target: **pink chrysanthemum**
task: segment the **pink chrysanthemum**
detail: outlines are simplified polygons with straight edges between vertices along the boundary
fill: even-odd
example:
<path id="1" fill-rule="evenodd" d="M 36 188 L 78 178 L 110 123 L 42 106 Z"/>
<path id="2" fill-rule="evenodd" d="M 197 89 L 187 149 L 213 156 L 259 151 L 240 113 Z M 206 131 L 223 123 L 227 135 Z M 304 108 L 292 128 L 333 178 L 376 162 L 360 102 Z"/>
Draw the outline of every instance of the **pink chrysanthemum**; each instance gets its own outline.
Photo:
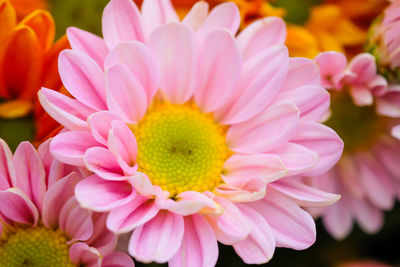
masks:
<path id="1" fill-rule="evenodd" d="M 105 9 L 103 16 L 103 39 L 74 28 L 69 29 L 67 33 L 73 50 L 62 51 L 59 61 L 60 74 L 66 89 L 77 99 L 72 99 L 48 89 L 42 89 L 39 98 L 46 111 L 69 130 L 56 136 L 51 144 L 51 151 L 56 158 L 69 164 L 84 166 L 95 173 L 78 184 L 75 191 L 77 199 L 83 206 L 96 211 L 109 211 L 107 227 L 118 234 L 133 231 L 128 250 L 137 260 L 145 262 L 168 262 L 172 266 L 214 266 L 218 256 L 217 240 L 225 244 L 233 245 L 238 255 L 247 263 L 261 263 L 270 260 L 276 246 L 305 249 L 315 241 L 315 227 L 312 217 L 299 206 L 325 205 L 336 201 L 338 196 L 322 192 L 286 177 L 301 174 L 320 174 L 336 163 L 341 154 L 343 143 L 334 131 L 318 122 L 329 108 L 329 94 L 321 87 L 318 67 L 313 61 L 301 58 L 289 58 L 287 49 L 283 44 L 285 40 L 285 25 L 280 18 L 266 18 L 255 22 L 235 37 L 240 21 L 239 11 L 233 3 L 221 4 L 208 13 L 208 5 L 203 2 L 197 3 L 181 23 L 169 1 L 144 0 L 141 13 L 130 0 L 112 0 Z"/>
<path id="2" fill-rule="evenodd" d="M 391 127 L 399 122 L 400 112 L 400 105 L 396 103 L 400 98 L 400 93 L 389 89 L 386 80 L 378 74 L 374 57 L 368 53 L 357 55 L 348 65 L 344 54 L 333 52 L 327 52 L 319 55 L 316 60 L 320 66 L 323 83 L 327 88 L 331 88 L 332 100 L 332 107 L 331 116 L 326 123 L 338 132 L 343 139 L 345 146 L 343 155 L 336 166 L 325 174 L 311 178 L 311 184 L 321 189 L 334 193 L 341 194 L 342 198 L 334 205 L 326 209 L 323 213 L 323 222 L 328 231 L 337 239 L 341 239 L 347 236 L 352 229 L 353 221 L 357 221 L 360 227 L 368 233 L 374 233 L 381 228 L 383 220 L 382 210 L 390 210 L 400 193 L 400 142 L 391 136 Z"/>
<path id="3" fill-rule="evenodd" d="M 29 142 L 24 142 L 19 145 L 13 155 L 5 142 L 0 138 L 0 266 L 55 266 L 60 267 L 87 266 L 120 267 L 134 266 L 132 259 L 126 254 L 119 252 L 113 252 L 118 238 L 105 227 L 106 219 L 105 214 L 93 213 L 80 207 L 73 194 L 75 185 L 83 178 L 79 170 L 63 164 L 52 158 L 48 149 L 49 141 L 39 146 L 39 154 Z"/>

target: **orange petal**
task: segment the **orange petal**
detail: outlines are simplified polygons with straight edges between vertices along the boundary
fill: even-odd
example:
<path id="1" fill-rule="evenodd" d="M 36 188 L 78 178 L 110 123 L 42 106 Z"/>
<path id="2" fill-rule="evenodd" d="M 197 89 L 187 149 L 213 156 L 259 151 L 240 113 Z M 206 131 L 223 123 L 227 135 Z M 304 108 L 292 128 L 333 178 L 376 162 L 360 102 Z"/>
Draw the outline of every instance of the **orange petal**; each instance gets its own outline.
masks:
<path id="1" fill-rule="evenodd" d="M 287 25 L 287 34 L 286 45 L 288 48 L 290 56 L 295 57 L 302 57 L 313 58 L 319 53 L 319 49 L 317 40 L 314 35 L 305 28 L 300 26 L 292 25 Z"/>
<path id="2" fill-rule="evenodd" d="M 13 119 L 27 116 L 30 112 L 32 109 L 32 102 L 27 100 L 17 100 L 13 101 L 10 101 L 4 102 L 0 104 L 0 118 L 9 119 Z"/>
<path id="3" fill-rule="evenodd" d="M 7 36 L 11 33 L 16 24 L 16 14 L 14 9 L 11 5 L 11 4 L 6 1 L 0 1 L 0 44 L 2 44 Z"/>
<path id="4" fill-rule="evenodd" d="M 16 11 L 19 18 L 21 18 L 27 15 L 33 11 L 37 9 L 46 9 L 47 7 L 46 2 L 48 1 L 44 0 L 9 0 L 14 7 Z"/>
<path id="5" fill-rule="evenodd" d="M 52 17 L 49 12 L 42 10 L 36 10 L 30 14 L 23 19 L 20 23 L 20 25 L 25 25 L 31 28 L 36 34 L 41 46 L 43 51 L 47 51 L 51 46 L 55 36 L 55 23 Z"/>
<path id="6" fill-rule="evenodd" d="M 42 67 L 42 56 L 39 42 L 33 30 L 26 26 L 18 26 L 12 33 L 7 42 L 7 44 L 0 57 L 0 82 L 2 83 L 0 86 L 2 96 L 8 99 L 12 98 L 31 99 L 36 95 L 39 86 Z"/>

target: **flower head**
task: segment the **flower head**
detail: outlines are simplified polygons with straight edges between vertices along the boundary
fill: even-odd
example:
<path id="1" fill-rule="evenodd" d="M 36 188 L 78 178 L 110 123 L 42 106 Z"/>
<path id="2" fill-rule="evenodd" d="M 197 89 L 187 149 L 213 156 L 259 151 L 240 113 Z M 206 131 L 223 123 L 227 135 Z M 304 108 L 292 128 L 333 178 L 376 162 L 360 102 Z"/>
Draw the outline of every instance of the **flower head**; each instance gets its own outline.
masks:
<path id="1" fill-rule="evenodd" d="M 129 0 L 112 0 L 105 9 L 103 15 L 103 39 L 74 28 L 67 30 L 72 49 L 63 51 L 59 59 L 60 74 L 66 89 L 77 99 L 72 99 L 44 87 L 39 93 L 39 98 L 46 111 L 68 129 L 53 139 L 50 147 L 54 156 L 61 161 L 79 166 L 85 166 L 94 173 L 76 186 L 76 196 L 81 205 L 96 211 L 109 211 L 107 227 L 116 233 L 133 232 L 128 251 L 137 259 L 144 262 L 168 262 L 174 266 L 213 266 L 218 256 L 217 241 L 232 245 L 246 263 L 262 263 L 271 259 L 276 245 L 303 250 L 315 241 L 315 226 L 311 216 L 299 206 L 331 204 L 338 196 L 324 193 L 299 183 L 296 178 L 285 180 L 280 178 L 301 174 L 319 174 L 330 168 L 341 156 L 342 142 L 335 132 L 318 122 L 329 108 L 329 96 L 321 86 L 318 67 L 313 61 L 299 58 L 289 58 L 285 43 L 285 25 L 281 19 L 272 17 L 256 21 L 235 37 L 240 23 L 239 11 L 233 3 L 221 4 L 209 12 L 205 2 L 196 3 L 183 21 L 179 20 L 169 1 L 144 0 L 141 11 Z"/>
<path id="2" fill-rule="evenodd" d="M 132 260 L 125 254 L 113 251 L 116 245 L 117 237 L 105 228 L 105 214 L 92 213 L 80 207 L 74 196 L 74 186 L 83 178 L 83 174 L 79 169 L 60 163 L 50 155 L 47 142 L 41 145 L 38 152 L 28 141 L 20 144 L 13 155 L 5 142 L 0 138 L 0 156 L 1 160 L 0 179 L 0 266 L 7 266 L 69 266 L 133 266 Z"/>
<path id="3" fill-rule="evenodd" d="M 400 142 L 391 136 L 391 132 L 395 133 L 396 129 L 391 130 L 393 126 L 399 123 L 400 109 L 399 100 L 400 94 L 389 89 L 386 80 L 378 74 L 374 57 L 366 53 L 356 56 L 348 64 L 344 55 L 336 52 L 327 52 L 319 55 L 316 60 L 320 66 L 323 83 L 326 87 L 331 88 L 332 100 L 332 106 L 331 115 L 325 123 L 337 131 L 343 139 L 345 146 L 344 152 L 342 157 L 334 168 L 325 174 L 310 178 L 308 182 L 322 190 L 343 195 L 337 204 L 321 212 L 324 224 L 329 232 L 337 239 L 342 239 L 350 233 L 354 220 L 358 223 L 363 230 L 369 233 L 374 233 L 381 228 L 383 221 L 382 210 L 389 210 L 393 207 L 400 185 L 399 180 L 399 164 Z"/>
<path id="4" fill-rule="evenodd" d="M 42 84 L 60 90 L 62 85 L 58 74 L 57 59 L 60 51 L 69 47 L 68 42 L 65 36 L 53 44 L 55 27 L 53 19 L 48 11 L 36 10 L 24 17 L 21 21 L 17 22 L 16 11 L 9 1 L 1 0 L 0 5 L 0 97 L 3 101 L 0 105 L 1 136 L 11 142 L 10 146 L 14 149 L 21 140 L 35 140 L 39 143 L 45 140 L 49 133 L 59 126 L 55 121 L 45 115 L 36 98 L 37 92 Z M 19 127 L 19 132 L 15 133 L 15 127 Z"/>

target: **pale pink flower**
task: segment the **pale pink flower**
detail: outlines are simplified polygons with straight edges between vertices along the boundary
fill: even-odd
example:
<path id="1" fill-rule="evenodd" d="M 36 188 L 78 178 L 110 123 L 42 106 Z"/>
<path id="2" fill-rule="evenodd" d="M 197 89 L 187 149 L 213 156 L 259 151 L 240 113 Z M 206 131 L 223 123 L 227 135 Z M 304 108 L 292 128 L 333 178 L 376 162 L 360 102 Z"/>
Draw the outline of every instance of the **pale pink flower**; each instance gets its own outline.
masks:
<path id="1" fill-rule="evenodd" d="M 169 1 L 144 0 L 140 13 L 130 0 L 112 0 L 105 9 L 103 15 L 103 39 L 74 28 L 67 30 L 72 49 L 60 53 L 59 68 L 62 81 L 75 100 L 43 87 L 39 94 L 40 101 L 49 114 L 69 130 L 54 137 L 51 146 L 52 154 L 61 161 L 78 166 L 85 166 L 94 173 L 76 186 L 76 196 L 81 205 L 96 211 L 108 211 L 107 228 L 116 233 L 132 232 L 128 251 L 138 260 L 144 262 L 168 262 L 172 266 L 214 266 L 218 256 L 217 241 L 232 246 L 245 263 L 263 263 L 271 259 L 276 246 L 304 250 L 315 241 L 315 225 L 312 218 L 301 206 L 327 205 L 336 201 L 339 196 L 319 191 L 288 177 L 299 174 L 310 175 L 323 173 L 336 163 L 341 154 L 343 143 L 334 131 L 318 122 L 329 109 L 329 95 L 320 85 L 319 68 L 311 59 L 289 58 L 284 42 L 286 34 L 284 22 L 278 18 L 266 18 L 253 23 L 235 38 L 240 22 L 239 9 L 232 3 L 225 3 L 215 7 L 209 14 L 207 3 L 198 2 L 181 23 Z"/>
<path id="2" fill-rule="evenodd" d="M 118 238 L 105 228 L 106 218 L 105 214 L 93 213 L 81 208 L 73 195 L 74 187 L 82 178 L 82 174 L 79 169 L 67 166 L 52 158 L 48 149 L 48 142 L 42 144 L 38 151 L 28 142 L 24 142 L 19 145 L 13 155 L 5 142 L 0 138 L 0 237 L 0 266 L 7 266 L 87 266 L 120 267 L 134 266 L 132 259 L 126 254 L 119 252 L 113 252 Z"/>
<path id="3" fill-rule="evenodd" d="M 332 109 L 331 116 L 326 123 L 338 132 L 343 139 L 345 146 L 344 154 L 336 166 L 325 174 L 307 179 L 308 183 L 328 192 L 341 194 L 341 199 L 334 205 L 322 211 L 318 210 L 316 214 L 322 213 L 322 220 L 328 231 L 337 239 L 342 239 L 350 233 L 354 220 L 365 232 L 374 233 L 381 228 L 383 221 L 383 210 L 389 210 L 393 207 L 396 197 L 400 196 L 400 142 L 391 136 L 391 127 L 399 122 L 400 108 L 395 102 L 400 99 L 400 93 L 388 89 L 384 78 L 377 73 L 374 58 L 368 54 L 362 54 L 355 57 L 348 65 L 344 55 L 334 52 L 327 52 L 319 55 L 316 59 L 321 69 L 322 80 L 326 81 L 325 86 L 332 89 Z M 397 128 L 393 128 L 392 133 L 396 134 Z"/>

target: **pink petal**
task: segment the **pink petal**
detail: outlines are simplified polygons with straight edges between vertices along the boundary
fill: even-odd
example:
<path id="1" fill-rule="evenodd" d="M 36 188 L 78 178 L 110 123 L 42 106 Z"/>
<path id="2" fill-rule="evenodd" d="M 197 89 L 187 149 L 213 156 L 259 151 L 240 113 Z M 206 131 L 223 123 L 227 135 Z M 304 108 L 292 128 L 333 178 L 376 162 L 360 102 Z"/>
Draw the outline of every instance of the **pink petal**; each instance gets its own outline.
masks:
<path id="1" fill-rule="evenodd" d="M 94 147 L 88 149 L 85 154 L 84 162 L 88 170 L 93 172 L 102 178 L 108 180 L 126 180 L 124 173 L 119 164 L 114 154 L 107 149 L 102 147 Z"/>
<path id="2" fill-rule="evenodd" d="M 208 35 L 199 56 L 199 76 L 197 82 L 197 86 L 195 94 L 195 98 L 196 104 L 200 107 L 203 112 L 211 112 L 223 106 L 230 98 L 233 93 L 237 82 L 240 76 L 242 67 L 241 58 L 239 51 L 231 34 L 223 29 L 219 31 L 216 31 Z"/>
<path id="3" fill-rule="evenodd" d="M 237 206 L 230 201 L 226 199 L 219 197 L 215 197 L 213 200 L 217 202 L 223 208 L 223 212 L 220 216 L 211 215 L 206 217 L 210 224 L 213 228 L 216 235 L 218 241 L 224 244 L 229 245 L 236 243 L 241 240 L 245 239 L 251 231 L 251 227 L 248 221 L 237 207 Z"/>
<path id="4" fill-rule="evenodd" d="M 120 118 L 116 115 L 108 111 L 100 111 L 95 113 L 94 113 L 88 117 L 87 122 L 88 125 L 91 131 L 93 138 L 100 143 L 104 145 L 107 145 L 107 141 L 109 132 L 112 127 L 110 123 L 114 120 L 119 120 Z"/>
<path id="5" fill-rule="evenodd" d="M 323 88 L 319 86 L 315 85 L 304 85 L 288 91 L 279 94 L 276 101 L 287 100 L 285 101 L 290 101 L 296 105 L 300 109 L 301 118 L 313 121 L 319 121 L 327 115 L 329 111 L 330 105 L 330 94 Z"/>
<path id="6" fill-rule="evenodd" d="M 231 32 L 232 35 L 236 35 L 238 29 L 240 24 L 240 15 L 238 7 L 232 2 L 223 3 L 218 5 L 212 9 L 209 15 L 204 22 L 200 27 L 197 32 L 198 37 L 201 39 L 205 38 L 208 34 L 216 30 L 222 29 L 226 29 Z"/>
<path id="7" fill-rule="evenodd" d="M 65 127 L 70 130 L 83 130 L 87 128 L 87 125 L 86 121 L 87 117 L 95 111 L 94 109 L 88 107 L 77 100 L 73 99 L 53 90 L 42 88 L 38 93 L 38 97 L 41 104 L 47 113 L 54 119 Z"/>
<path id="8" fill-rule="evenodd" d="M 113 49 L 119 42 L 124 41 L 133 40 L 144 41 L 144 36 L 142 26 L 142 19 L 139 11 L 137 7 L 133 1 L 127 0 L 111 0 L 104 9 L 102 19 L 102 28 L 103 32 L 104 40 L 109 49 Z"/>
<path id="9" fill-rule="evenodd" d="M 135 196 L 135 192 L 132 187 L 128 182 L 116 181 L 108 181 L 101 178 L 95 175 L 92 175 L 79 182 L 75 188 L 75 194 L 77 199 L 80 203 L 82 207 L 101 212 L 105 211 L 109 211 L 115 208 L 123 205 L 130 201 Z"/>
<path id="10" fill-rule="evenodd" d="M 171 199 L 158 203 L 159 208 L 168 210 L 174 213 L 185 216 L 203 211 L 219 213 L 221 210 L 218 204 L 204 194 L 199 192 L 193 191 L 186 191 L 181 193 L 176 197 L 176 201 Z"/>
<path id="11" fill-rule="evenodd" d="M 231 126 L 228 130 L 226 138 L 227 144 L 231 150 L 240 153 L 259 153 L 268 151 L 280 146 L 288 141 L 296 127 L 297 126 L 300 114 L 299 109 L 293 104 L 289 102 L 281 102 L 267 109 L 255 117 L 247 121 Z"/>
<path id="12" fill-rule="evenodd" d="M 231 185 L 238 186 L 243 186 L 240 183 L 243 179 L 253 177 L 259 177 L 263 178 L 266 182 L 271 182 L 285 176 L 287 172 L 283 163 L 278 156 L 274 155 L 266 154 L 255 154 L 247 155 L 235 154 L 227 159 L 224 164 L 224 173 L 223 177 L 226 182 Z"/>
<path id="13" fill-rule="evenodd" d="M 274 151 L 270 151 L 271 154 L 277 154 L 281 159 L 285 167 L 288 171 L 288 175 L 293 175 L 301 173 L 304 173 L 309 170 L 313 168 L 318 163 L 319 159 L 318 155 L 316 152 L 309 149 L 303 146 L 296 144 L 292 143 L 288 143 Z"/>
<path id="14" fill-rule="evenodd" d="M 272 257 L 274 253 L 275 249 L 275 241 L 274 234 L 269 225 L 267 221 L 256 211 L 250 207 L 242 204 L 238 204 L 238 206 L 241 211 L 246 217 L 250 224 L 252 229 L 249 235 L 246 239 L 235 244 L 233 246 L 236 252 L 246 264 L 260 264 L 268 262 Z"/>
<path id="15" fill-rule="evenodd" d="M 179 22 L 179 19 L 172 4 L 170 0 L 144 0 L 142 4 L 141 9 L 143 16 L 144 25 L 147 35 L 151 33 L 154 29 L 162 25 L 175 22 Z"/>
<path id="16" fill-rule="evenodd" d="M 280 18 L 276 17 L 268 17 L 261 19 L 257 20 L 249 25 L 242 31 L 240 33 L 237 38 L 238 45 L 244 60 L 247 60 L 261 53 L 266 49 L 271 46 L 284 44 L 286 37 L 286 29 L 284 21 Z"/>
<path id="17" fill-rule="evenodd" d="M 288 65 L 288 52 L 286 46 L 275 46 L 268 49 L 262 54 L 247 61 L 244 65 L 243 72 L 234 96 L 230 102 L 217 114 L 217 118 L 220 123 L 227 124 L 234 124 L 242 122 L 258 114 L 273 100 L 274 96 L 278 93 L 287 73 Z"/>
<path id="18" fill-rule="evenodd" d="M 109 110 L 114 113 L 119 115 L 123 120 L 130 123 L 137 122 L 143 117 L 147 109 L 147 100 L 144 88 L 141 83 L 129 69 L 125 64 L 114 64 L 107 72 L 106 78 L 107 86 L 107 105 Z"/>
<path id="19" fill-rule="evenodd" d="M 215 194 L 222 197 L 230 200 L 234 202 L 250 202 L 258 200 L 263 198 L 265 194 L 267 182 L 263 178 L 259 177 L 237 177 L 240 179 L 230 179 L 233 180 L 239 180 L 233 182 L 235 183 L 239 182 L 243 185 L 235 186 L 231 186 L 229 178 L 224 178 L 227 184 L 222 184 L 215 189 Z"/>
<path id="20" fill-rule="evenodd" d="M 83 158 L 85 153 L 88 148 L 98 146 L 100 145 L 92 136 L 89 132 L 83 131 L 69 131 L 61 133 L 54 137 L 50 145 L 50 149 L 54 157 L 62 162 L 73 165 L 84 166 Z"/>
<path id="21" fill-rule="evenodd" d="M 105 58 L 109 51 L 103 40 L 99 37 L 93 34 L 75 27 L 69 27 L 67 30 L 67 34 L 69 42 L 73 50 L 81 51 L 81 52 L 85 53 L 95 60 L 102 69 L 103 67 Z"/>
<path id="22" fill-rule="evenodd" d="M 158 263 L 162 263 L 167 261 L 173 257 L 181 245 L 184 229 L 184 221 L 182 216 L 166 211 L 160 211 L 153 219 L 142 226 L 136 228 L 132 235 L 129 246 L 129 253 L 140 261 L 146 263 L 154 261 Z"/>
<path id="23" fill-rule="evenodd" d="M 203 23 L 206 19 L 208 15 L 209 8 L 209 4 L 206 2 L 198 1 L 200 2 L 195 3 L 185 17 L 182 22 L 182 23 L 196 31 Z"/>
<path id="24" fill-rule="evenodd" d="M 327 208 L 322 218 L 322 222 L 327 230 L 335 239 L 340 240 L 344 238 L 349 234 L 351 230 L 353 225 L 350 205 L 350 200 L 347 192 L 343 192 L 345 191 L 341 189 L 342 197 L 336 204 L 331 206 Z"/>
<path id="25" fill-rule="evenodd" d="M 317 153 L 319 158 L 318 164 L 310 171 L 304 175 L 317 175 L 325 172 L 335 165 L 341 157 L 343 150 L 344 145 L 343 142 L 337 134 L 330 128 L 322 124 L 313 122 L 305 121 L 306 122 L 301 122 L 295 131 L 294 137 L 292 137 L 291 142 L 298 144 L 313 151 Z"/>
<path id="26" fill-rule="evenodd" d="M 136 195 L 132 200 L 125 204 L 112 210 L 109 214 L 107 221 L 107 228 L 113 232 L 118 234 L 125 233 L 129 232 L 138 227 L 143 225 L 156 216 L 160 209 L 155 204 L 154 200 L 138 195 Z"/>
<path id="27" fill-rule="evenodd" d="M 14 186 L 15 186 L 22 190 L 31 200 L 33 204 L 37 207 L 40 213 L 42 211 L 42 207 L 44 195 L 46 191 L 45 172 L 44 168 L 38 153 L 34 147 L 28 142 L 26 141 L 19 144 L 14 154 L 13 162 L 15 167 L 15 172 L 16 178 Z"/>
<path id="28" fill-rule="evenodd" d="M 76 201 L 75 197 L 70 197 L 72 198 L 68 199 L 61 209 L 59 216 L 59 228 L 71 239 L 71 243 L 79 240 L 84 241 L 90 238 L 93 233 L 93 222 L 89 211 L 84 209 L 80 207 L 78 202 Z"/>
<path id="29" fill-rule="evenodd" d="M 197 267 L 204 267 L 213 266 L 216 264 L 218 256 L 218 245 L 213 230 L 205 219 L 199 215 L 196 214 L 184 217 L 184 233 L 181 246 L 179 250 L 169 262 L 169 266 L 174 267 L 188 266 Z"/>
<path id="30" fill-rule="evenodd" d="M 353 58 L 350 62 L 348 67 L 349 71 L 355 74 L 357 74 L 356 75 L 355 79 L 352 79 L 351 83 L 354 84 L 362 84 L 367 82 L 374 78 L 376 76 L 376 72 L 377 70 L 374 56 L 368 53 L 361 53 L 363 54 L 359 54 Z"/>
<path id="31" fill-rule="evenodd" d="M 276 245 L 280 247 L 286 247 L 298 250 L 306 249 L 315 242 L 316 234 L 315 224 L 311 215 L 302 209 L 294 202 L 286 196 L 270 187 L 268 187 L 264 200 L 255 202 L 248 203 L 247 205 L 254 209 L 266 219 L 272 230 L 276 239 Z"/>
<path id="32" fill-rule="evenodd" d="M 159 68 L 157 64 L 156 60 L 150 49 L 145 45 L 141 43 L 136 41 L 130 42 L 124 42 L 117 45 L 108 55 L 105 62 L 105 68 L 107 69 L 111 68 L 114 64 L 122 63 L 126 65 L 130 70 L 134 77 L 138 79 L 145 91 L 147 98 L 147 103 L 151 103 L 152 99 L 159 87 L 160 77 Z"/>
<path id="33" fill-rule="evenodd" d="M 121 121 L 112 121 L 112 128 L 109 133 L 108 140 L 108 147 L 111 152 L 115 155 L 119 164 L 124 171 L 128 174 L 134 174 L 137 169 L 136 159 L 137 155 L 137 144 L 136 139 L 133 133 L 126 124 Z"/>
<path id="34" fill-rule="evenodd" d="M 299 181 L 293 179 L 287 178 L 289 179 L 283 179 L 270 184 L 269 185 L 279 192 L 284 194 L 292 199 L 298 204 L 302 206 L 310 206 L 314 207 L 327 206 L 332 204 L 336 202 L 340 199 L 340 195 L 334 194 L 319 190 L 313 187 Z"/>
<path id="35" fill-rule="evenodd" d="M 59 56 L 59 74 L 64 85 L 72 96 L 84 104 L 96 110 L 102 110 L 106 109 L 106 92 L 104 82 L 104 75 L 102 70 L 94 60 L 87 55 L 81 52 L 72 50 L 63 50 Z"/>
<path id="36" fill-rule="evenodd" d="M 6 142 L 2 139 L 0 139 L 0 190 L 5 190 L 11 187 L 12 187 L 13 183 L 16 181 L 15 172 L 12 159 L 13 156 L 11 151 Z"/>
<path id="37" fill-rule="evenodd" d="M 314 60 L 318 63 L 320 69 L 321 75 L 321 85 L 327 88 L 331 88 L 340 89 L 341 85 L 336 82 L 338 81 L 334 78 L 340 76 L 345 69 L 347 64 L 347 60 L 344 54 L 338 52 L 331 51 L 327 52 L 320 53 Z"/>
<path id="38" fill-rule="evenodd" d="M 85 243 L 81 242 L 77 242 L 70 247 L 70 258 L 73 263 L 78 265 L 79 266 L 96 266 L 96 267 L 101 265 L 101 256 L 98 250 L 92 247 L 90 247 Z"/>
<path id="39" fill-rule="evenodd" d="M 187 101 L 193 94 L 195 87 L 196 47 L 195 48 L 194 36 L 190 29 L 181 24 L 168 24 L 159 27 L 153 31 L 148 40 L 148 44 L 159 61 L 161 72 L 160 90 L 164 98 L 171 103 L 181 104 Z"/>
<path id="40" fill-rule="evenodd" d="M 102 267 L 134 267 L 135 265 L 131 257 L 124 253 L 116 251 L 104 257 L 104 258 L 102 261 Z"/>
<path id="41" fill-rule="evenodd" d="M 400 107 L 399 103 L 400 99 L 400 93 L 398 92 L 390 92 L 388 93 L 384 95 L 386 96 L 381 97 L 376 100 L 376 105 L 377 113 L 383 115 L 390 117 L 400 117 Z"/>
<path id="42" fill-rule="evenodd" d="M 58 228 L 59 222 L 59 215 L 62 209 L 65 204 L 74 194 L 75 186 L 82 178 L 81 176 L 75 173 L 72 173 L 58 181 L 51 186 L 46 193 L 44 198 L 43 205 L 42 219 L 45 226 L 54 229 Z"/>
<path id="43" fill-rule="evenodd" d="M 0 214 L 6 218 L 15 222 L 25 224 L 32 225 L 36 225 L 39 219 L 39 213 L 36 207 L 26 195 L 18 188 L 11 188 L 0 192 Z"/>
<path id="44" fill-rule="evenodd" d="M 320 71 L 317 64 L 312 60 L 304 58 L 290 58 L 289 63 L 289 70 L 286 77 L 283 85 L 281 91 L 289 91 L 305 85 L 320 85 Z"/>
<path id="45" fill-rule="evenodd" d="M 89 240 L 84 241 L 91 246 L 96 248 L 102 255 L 106 255 L 113 252 L 116 248 L 118 240 L 118 236 L 113 233 L 106 228 L 107 213 L 101 213 L 91 212 L 91 216 L 93 223 L 93 233 Z"/>
<path id="46" fill-rule="evenodd" d="M 372 93 L 368 88 L 360 87 L 351 87 L 350 89 L 350 93 L 352 98 L 354 102 L 357 106 L 369 106 L 373 104 L 374 98 Z"/>
<path id="47" fill-rule="evenodd" d="M 400 125 L 396 125 L 398 126 L 393 127 L 391 131 L 392 136 L 393 136 L 398 139 L 400 139 Z"/>
<path id="48" fill-rule="evenodd" d="M 373 205 L 368 201 L 355 198 L 351 198 L 352 208 L 355 218 L 362 229 L 366 232 L 370 234 L 376 233 L 383 225 L 383 215 L 381 210 Z"/>

